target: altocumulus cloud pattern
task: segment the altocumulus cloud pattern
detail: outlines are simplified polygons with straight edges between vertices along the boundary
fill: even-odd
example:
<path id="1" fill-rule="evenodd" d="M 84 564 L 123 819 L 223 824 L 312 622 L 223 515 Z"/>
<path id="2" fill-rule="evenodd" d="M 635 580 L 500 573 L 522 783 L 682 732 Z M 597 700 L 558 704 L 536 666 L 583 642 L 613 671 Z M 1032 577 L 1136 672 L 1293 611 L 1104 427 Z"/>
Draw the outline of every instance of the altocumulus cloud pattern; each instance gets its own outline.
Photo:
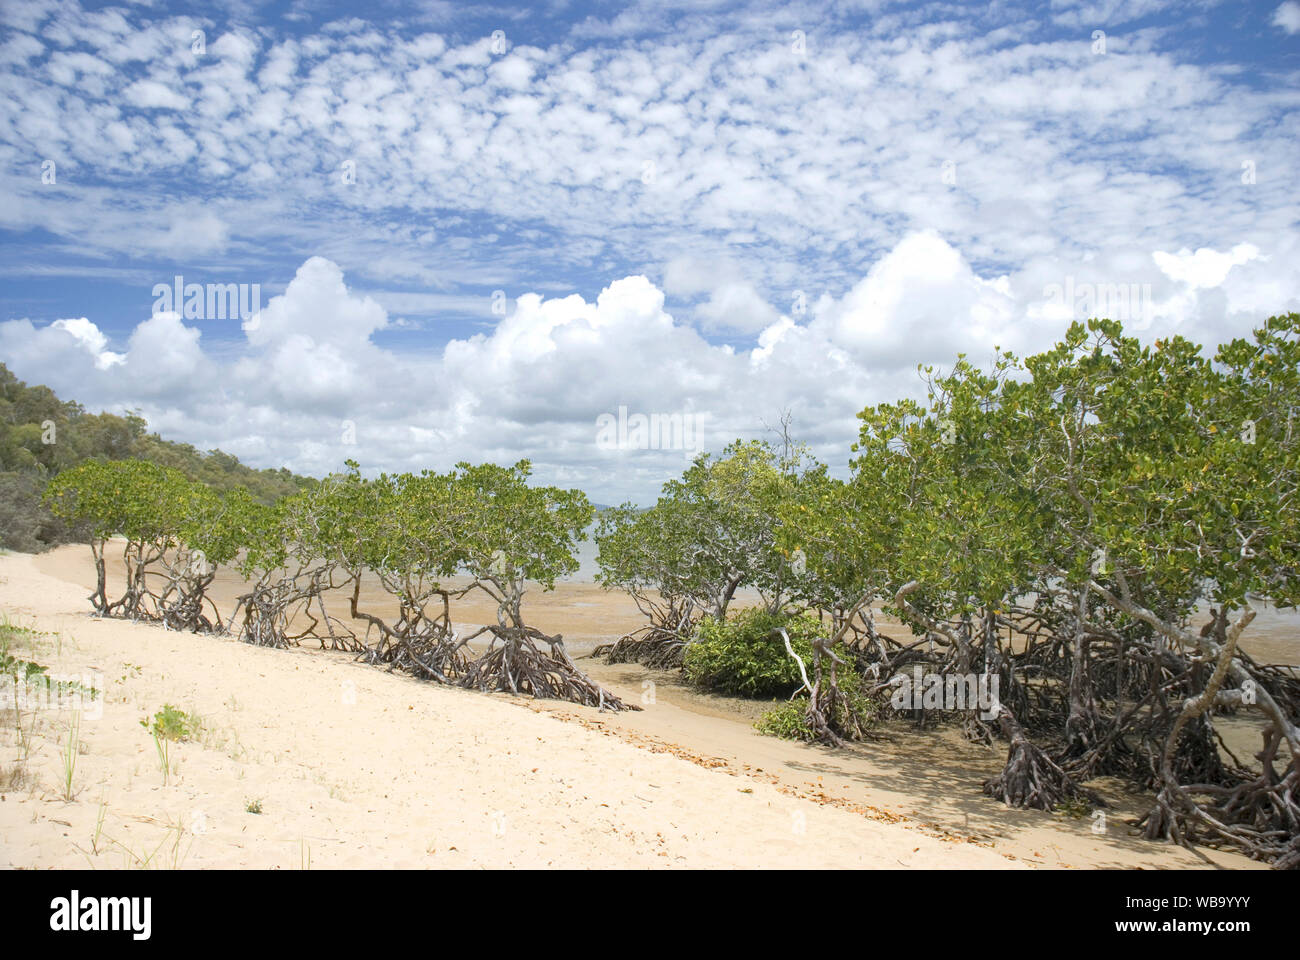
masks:
<path id="1" fill-rule="evenodd" d="M 799 436 L 833 463 L 856 434 L 855 413 L 868 403 L 918 391 L 915 365 L 1044 347 L 1074 318 L 1108 311 L 1150 339 L 1173 332 L 1215 344 L 1300 303 L 1296 156 L 1300 3 L 1180 4 L 1151 0 L 985 5 L 870 3 L 397 4 L 157 5 L 86 9 L 73 2 L 19 2 L 0 10 L 0 154 L 3 293 L 0 358 L 18 375 L 96 408 L 139 409 L 163 435 L 232 452 L 251 464 L 325 474 L 353 455 L 377 469 L 446 468 L 457 461 L 533 459 L 539 481 L 584 487 L 597 501 L 647 500 L 682 464 L 681 452 L 610 450 L 596 443 L 596 418 L 623 408 L 700 416 L 706 449 L 765 432 L 789 408 Z M 256 286 L 255 317 L 157 307 L 156 287 L 184 283 Z"/>

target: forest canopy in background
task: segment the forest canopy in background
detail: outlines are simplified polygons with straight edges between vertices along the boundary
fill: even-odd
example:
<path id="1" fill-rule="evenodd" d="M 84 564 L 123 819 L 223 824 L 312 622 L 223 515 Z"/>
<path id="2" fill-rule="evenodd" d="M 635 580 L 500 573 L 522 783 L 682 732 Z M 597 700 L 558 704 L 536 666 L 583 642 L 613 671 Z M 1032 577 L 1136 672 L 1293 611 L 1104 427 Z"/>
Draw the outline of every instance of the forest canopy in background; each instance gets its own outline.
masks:
<path id="1" fill-rule="evenodd" d="M 220 493 L 244 486 L 256 501 L 268 503 L 313 485 L 314 479 L 298 476 L 283 468 L 256 470 L 241 463 L 236 457 L 216 449 L 203 453 L 190 445 L 162 439 L 136 414 L 91 413 L 76 402 L 61 400 L 45 385 L 27 385 L 0 362 L 0 548 L 35 553 L 62 543 L 86 539 L 81 531 L 53 515 L 40 501 L 47 482 L 60 472 L 92 458 L 144 460 L 172 468 Z"/>

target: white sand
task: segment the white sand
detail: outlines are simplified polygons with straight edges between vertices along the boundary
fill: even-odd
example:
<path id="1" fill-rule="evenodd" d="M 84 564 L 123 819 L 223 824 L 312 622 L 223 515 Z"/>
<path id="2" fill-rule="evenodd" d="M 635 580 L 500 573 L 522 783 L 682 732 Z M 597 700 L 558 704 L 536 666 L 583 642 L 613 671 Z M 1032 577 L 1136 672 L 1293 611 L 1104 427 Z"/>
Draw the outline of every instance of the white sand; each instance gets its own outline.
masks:
<path id="1" fill-rule="evenodd" d="M 158 627 L 88 617 L 82 548 L 67 548 L 39 558 L 15 553 L 0 557 L 0 608 L 15 622 L 53 633 L 26 654 L 58 673 L 101 672 L 107 680 L 101 719 L 83 719 L 71 803 L 62 798 L 62 751 L 72 715 L 52 710 L 38 714 L 23 787 L 8 791 L 0 804 L 0 867 L 162 866 L 286 868 L 383 867 L 1022 867 L 1096 864 L 1191 867 L 1199 860 L 1169 845 L 1093 836 L 1085 823 L 1062 824 L 1047 814 L 1010 810 L 976 796 L 985 820 L 1008 814 L 1002 830 L 982 829 L 981 843 L 941 837 L 956 814 L 940 809 L 949 784 L 913 793 L 864 792 L 855 754 L 827 765 L 825 750 L 764 739 L 736 719 L 716 718 L 666 702 L 628 716 L 442 688 L 314 650 L 262 650 L 225 638 L 173 633 Z M 164 786 L 154 743 L 139 722 L 168 702 L 204 718 L 201 739 L 172 746 L 170 785 Z M 20 751 L 11 708 L 0 732 L 0 776 L 10 770 Z M 66 563 L 70 580 L 50 575 L 51 563 Z M 1249 866 L 1244 858 L 1213 854 L 1221 863 Z M 639 686 L 615 687 L 639 702 Z M 246 812 L 249 800 L 261 801 L 262 814 Z M 934 801 L 936 813 L 911 816 Z"/>

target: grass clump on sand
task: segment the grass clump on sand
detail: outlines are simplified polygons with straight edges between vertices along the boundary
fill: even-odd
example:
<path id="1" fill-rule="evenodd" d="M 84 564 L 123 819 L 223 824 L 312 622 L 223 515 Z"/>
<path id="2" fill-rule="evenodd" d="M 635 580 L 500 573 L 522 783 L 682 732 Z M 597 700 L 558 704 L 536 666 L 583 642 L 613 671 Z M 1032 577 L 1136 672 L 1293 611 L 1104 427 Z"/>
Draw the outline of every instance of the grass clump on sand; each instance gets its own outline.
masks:
<path id="1" fill-rule="evenodd" d="M 1094 806 L 1084 795 L 1078 795 L 1058 802 L 1053 808 L 1053 813 L 1060 817 L 1078 820 L 1088 816 L 1091 812 Z"/>
<path id="2" fill-rule="evenodd" d="M 193 714 L 189 714 L 170 704 L 166 704 L 151 718 L 141 719 L 140 724 L 153 736 L 163 777 L 164 786 L 168 785 L 171 776 L 170 751 L 170 743 L 187 741 L 199 734 L 201 724 L 199 718 Z"/>
<path id="3" fill-rule="evenodd" d="M 189 740 L 199 732 L 200 722 L 196 716 L 189 714 L 170 704 L 165 704 L 163 708 L 155 713 L 151 723 L 148 718 L 140 720 L 140 724 L 148 730 L 156 737 L 172 742 Z"/>

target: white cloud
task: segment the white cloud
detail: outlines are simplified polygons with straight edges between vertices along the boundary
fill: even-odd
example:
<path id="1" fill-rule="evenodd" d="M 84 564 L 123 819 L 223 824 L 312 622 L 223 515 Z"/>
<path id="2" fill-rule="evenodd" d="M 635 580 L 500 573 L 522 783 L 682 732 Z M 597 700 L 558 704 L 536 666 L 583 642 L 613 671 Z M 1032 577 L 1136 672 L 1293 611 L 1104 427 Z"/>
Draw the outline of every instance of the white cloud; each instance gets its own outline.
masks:
<path id="1" fill-rule="evenodd" d="M 43 53 L 45 47 L 36 39 L 27 34 L 17 33 L 0 46 L 0 63 L 23 63 Z"/>
<path id="2" fill-rule="evenodd" d="M 1044 287 L 1059 277 L 1060 263 L 1040 260 L 1013 274 L 983 275 L 953 246 L 931 230 L 908 234 L 841 297 L 823 296 L 802 317 L 777 313 L 749 351 L 708 343 L 697 327 L 666 310 L 664 292 L 643 275 L 614 280 L 593 300 L 524 293 L 492 330 L 444 344 L 389 349 L 373 339 L 393 323 L 377 300 L 352 290 L 338 265 L 320 256 L 304 261 L 282 294 L 269 300 L 238 351 L 203 349 L 199 323 L 188 327 L 175 313 L 160 313 L 137 325 L 124 353 L 114 353 L 102 331 L 84 317 L 36 328 L 28 319 L 0 323 L 0 358 L 19 375 L 93 407 L 141 408 L 155 428 L 204 449 L 219 446 L 259 466 L 280 466 L 320 475 L 353 456 L 371 469 L 446 469 L 458 461 L 533 459 L 541 480 L 582 486 L 599 500 L 650 499 L 661 482 L 683 469 L 684 451 L 609 451 L 596 448 L 596 418 L 625 406 L 633 413 L 703 414 L 705 449 L 716 449 L 738 436 L 761 436 L 786 408 L 793 410 L 797 436 L 839 469 L 858 428 L 855 414 L 868 404 L 920 394 L 916 363 L 950 365 L 960 350 L 983 363 L 997 344 L 1023 354 L 1044 348 L 1059 338 L 1068 319 L 1044 310 Z M 1246 333 L 1267 313 L 1300 308 L 1300 260 L 1291 249 L 1274 262 L 1245 246 L 1161 255 L 1122 250 L 1083 266 L 1072 285 L 1147 283 L 1154 308 L 1143 324 L 1146 338 L 1182 332 L 1209 346 Z M 350 423 L 357 445 L 343 442 Z"/>
<path id="3" fill-rule="evenodd" d="M 1024 353 L 1051 343 L 1088 302 L 1054 303 L 1049 290 L 1138 290 L 1144 337 L 1177 331 L 1213 344 L 1299 302 L 1300 200 L 1295 185 L 1295 123 L 1284 64 L 1273 84 L 1251 84 L 1247 65 L 1197 61 L 1171 31 L 1167 0 L 1062 0 L 1041 16 L 947 5 L 878 9 L 864 29 L 846 29 L 836 10 L 798 2 L 780 15 L 807 30 L 807 54 L 798 56 L 771 11 L 646 2 L 584 23 L 541 48 L 512 42 L 504 56 L 442 6 L 446 34 L 414 32 L 411 23 L 233 27 L 136 8 L 86 11 L 71 1 L 3 4 L 6 111 L 0 111 L 0 225 L 24 238 L 5 276 L 128 270 L 144 285 L 213 273 L 279 290 L 245 334 L 159 314 L 126 331 L 111 318 L 0 322 L 0 356 L 25 378 L 92 405 L 143 408 L 156 428 L 204 447 L 220 445 L 256 463 L 323 473 L 353 454 L 369 466 L 408 469 L 531 455 L 541 475 L 583 485 L 604 500 L 648 495 L 682 464 L 680 455 L 595 450 L 594 417 L 618 410 L 707 413 L 714 444 L 757 432 L 791 406 L 804 437 L 839 466 L 863 405 L 917 391 L 916 362 L 948 364 L 959 350 L 981 362 L 995 344 Z M 477 316 L 485 332 L 447 342 L 439 316 Z M 488 312 L 490 291 L 507 290 L 514 309 L 502 319 Z M 1107 55 L 1093 55 L 1090 30 L 1107 30 Z M 189 52 L 194 28 L 207 30 L 207 54 Z M 57 185 L 37 176 L 46 158 L 58 161 Z M 357 448 L 341 444 L 343 421 L 356 425 Z M 1271 21 L 1289 31 L 1291 1 Z M 354 184 L 339 177 L 344 161 L 355 163 Z M 431 319 L 414 330 L 402 313 Z M 1243 183 L 1243 160 L 1259 175 Z"/>
<path id="4" fill-rule="evenodd" d="M 104 370 L 124 362 L 124 356 L 106 350 L 107 339 L 94 323 L 90 322 L 86 317 L 55 320 L 51 328 L 67 332 L 93 357 L 97 369 Z"/>
<path id="5" fill-rule="evenodd" d="M 516 52 L 494 63 L 489 72 L 495 81 L 514 90 L 523 90 L 527 89 L 532 78 L 533 70 L 532 64 Z"/>
<path id="6" fill-rule="evenodd" d="M 175 312 L 159 312 L 139 324 L 130 335 L 128 351 L 122 365 L 131 375 L 130 384 L 125 392 L 140 398 L 160 398 L 173 403 L 181 403 L 198 414 L 214 399 L 210 378 L 210 365 L 200 346 L 200 330 L 186 326 Z"/>
<path id="7" fill-rule="evenodd" d="M 1249 262 L 1261 256 L 1259 249 L 1252 244 L 1244 243 L 1236 246 L 1225 254 L 1208 248 L 1200 248 L 1194 253 L 1185 248 L 1174 254 L 1156 250 L 1152 255 L 1155 262 L 1166 275 L 1195 289 L 1219 287 L 1223 282 L 1232 268 Z"/>
<path id="8" fill-rule="evenodd" d="M 1272 24 L 1283 30 L 1288 34 L 1294 34 L 1300 31 L 1300 4 L 1292 0 L 1286 0 L 1275 9 L 1271 20 Z"/>
<path id="9" fill-rule="evenodd" d="M 189 99 L 159 82 L 151 80 L 140 80 L 127 87 L 123 92 L 127 101 L 136 106 L 144 108 L 162 108 L 172 110 L 185 110 L 189 105 Z"/>
<path id="10" fill-rule="evenodd" d="M 712 290 L 709 300 L 700 307 L 698 311 L 707 327 L 753 333 L 766 329 L 777 320 L 778 314 L 759 294 L 751 284 L 741 282 L 721 285 Z"/>
<path id="11" fill-rule="evenodd" d="M 693 300 L 705 293 L 708 297 L 692 310 L 706 330 L 750 334 L 756 334 L 776 322 L 779 314 L 762 296 L 745 274 L 744 268 L 733 260 L 677 257 L 666 263 L 664 270 L 664 291 L 670 295 Z"/>
<path id="12" fill-rule="evenodd" d="M 817 325 L 825 325 L 832 340 L 851 349 L 874 365 L 893 365 L 907 357 L 922 362 L 951 358 L 959 351 L 969 351 L 994 344 L 1009 348 L 1017 345 L 1015 304 L 1004 278 L 984 279 L 975 274 L 962 255 L 932 230 L 908 235 L 870 270 L 865 278 L 839 302 L 817 309 Z"/>
<path id="13" fill-rule="evenodd" d="M 349 293 L 338 265 L 322 257 L 312 257 L 300 267 L 283 295 L 274 297 L 246 327 L 250 344 L 260 347 L 276 344 L 298 336 L 317 342 L 330 342 L 351 347 L 366 343 L 373 333 L 386 327 L 387 319 L 385 310 L 368 297 L 356 298 Z"/>

